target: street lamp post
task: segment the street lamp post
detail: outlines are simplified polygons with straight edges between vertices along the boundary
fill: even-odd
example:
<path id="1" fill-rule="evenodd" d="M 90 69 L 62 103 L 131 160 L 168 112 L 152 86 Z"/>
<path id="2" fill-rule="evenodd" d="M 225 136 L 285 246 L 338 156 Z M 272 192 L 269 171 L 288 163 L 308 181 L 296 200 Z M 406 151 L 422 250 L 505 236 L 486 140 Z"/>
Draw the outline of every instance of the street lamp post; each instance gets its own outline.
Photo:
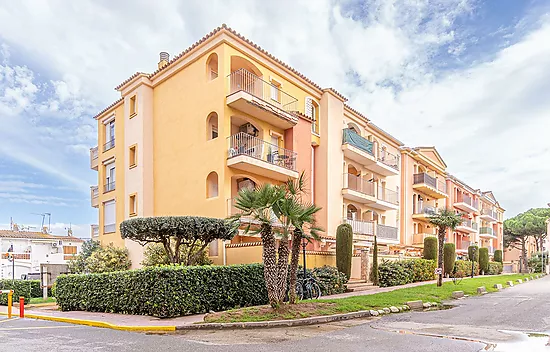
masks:
<path id="1" fill-rule="evenodd" d="M 307 239 L 305 238 L 304 237 L 302 241 L 303 259 L 303 278 L 305 281 L 306 277 L 306 253 Z"/>

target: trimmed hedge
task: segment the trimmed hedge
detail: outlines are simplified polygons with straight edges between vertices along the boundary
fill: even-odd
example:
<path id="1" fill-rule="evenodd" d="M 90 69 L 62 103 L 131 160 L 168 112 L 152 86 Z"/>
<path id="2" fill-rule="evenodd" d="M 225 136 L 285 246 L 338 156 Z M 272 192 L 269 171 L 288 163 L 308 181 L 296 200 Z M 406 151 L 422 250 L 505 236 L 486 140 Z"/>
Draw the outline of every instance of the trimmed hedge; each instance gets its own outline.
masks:
<path id="1" fill-rule="evenodd" d="M 494 261 L 497 262 L 502 263 L 503 261 L 503 254 L 502 250 L 499 249 L 494 251 Z"/>
<path id="2" fill-rule="evenodd" d="M 19 297 L 25 297 L 25 302 L 29 302 L 31 298 L 35 298 L 42 297 L 42 292 L 40 280 L 13 280 L 5 279 L 0 281 L 0 290 L 14 290 L 13 301 L 19 301 Z M 0 295 L 0 305 L 7 305 L 7 295 Z M 48 296 L 51 296 L 51 291 L 52 290 L 48 289 Z"/>
<path id="3" fill-rule="evenodd" d="M 499 262 L 489 262 L 487 272 L 484 274 L 489 275 L 498 275 L 502 273 L 503 269 L 503 264 Z"/>
<path id="4" fill-rule="evenodd" d="M 453 272 L 453 274 L 457 277 L 464 277 L 471 276 L 471 271 L 472 261 L 458 260 L 456 261 L 455 262 L 455 268 Z M 474 263 L 474 275 L 478 275 L 479 273 L 479 263 L 475 262 Z"/>
<path id="5" fill-rule="evenodd" d="M 166 318 L 192 314 L 206 313 L 211 310 L 218 311 L 241 307 L 268 304 L 268 300 L 262 264 L 247 264 L 245 265 L 217 266 L 158 266 L 135 270 L 95 274 L 63 275 L 58 277 L 56 283 L 57 302 L 62 311 L 77 310 L 144 315 Z M 346 292 L 347 278 L 335 268 L 325 267 L 306 270 L 317 279 L 323 295 L 327 295 Z M 303 272 L 299 270 L 298 274 L 300 278 Z"/>
<path id="6" fill-rule="evenodd" d="M 437 260 L 438 246 L 438 239 L 437 237 L 429 236 L 424 239 L 423 259 L 430 260 Z"/>
<path id="7" fill-rule="evenodd" d="M 352 260 L 353 252 L 353 231 L 351 225 L 347 224 L 341 224 L 337 227 L 336 240 L 336 262 L 338 270 L 346 275 L 349 279 L 351 275 Z"/>
<path id="8" fill-rule="evenodd" d="M 489 253 L 488 248 L 482 248 L 484 247 L 480 248 L 479 249 L 479 261 L 480 271 L 484 273 L 486 273 L 488 271 L 489 261 Z"/>
<path id="9" fill-rule="evenodd" d="M 448 243 L 444 244 L 444 273 L 450 275 L 453 271 L 456 258 L 455 244 L 451 243 Z"/>
<path id="10" fill-rule="evenodd" d="M 399 261 L 383 261 L 379 267 L 379 287 L 387 287 L 407 284 L 413 282 L 426 281 L 435 279 L 435 270 L 437 266 L 435 260 L 415 259 Z"/>
<path id="11" fill-rule="evenodd" d="M 471 261 L 479 262 L 479 247 L 477 246 L 469 246 L 468 249 L 468 259 Z"/>

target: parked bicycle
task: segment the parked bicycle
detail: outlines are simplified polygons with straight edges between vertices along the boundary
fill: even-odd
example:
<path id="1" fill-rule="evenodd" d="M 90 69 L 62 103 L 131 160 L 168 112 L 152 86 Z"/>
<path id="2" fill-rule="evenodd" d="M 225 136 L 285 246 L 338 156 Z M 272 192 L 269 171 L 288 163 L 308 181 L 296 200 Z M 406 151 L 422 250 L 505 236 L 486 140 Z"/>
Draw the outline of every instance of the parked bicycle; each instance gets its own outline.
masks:
<path id="1" fill-rule="evenodd" d="M 321 296 L 321 290 L 314 277 L 310 276 L 304 279 L 298 279 L 296 286 L 296 290 L 298 300 L 309 299 L 319 299 Z"/>

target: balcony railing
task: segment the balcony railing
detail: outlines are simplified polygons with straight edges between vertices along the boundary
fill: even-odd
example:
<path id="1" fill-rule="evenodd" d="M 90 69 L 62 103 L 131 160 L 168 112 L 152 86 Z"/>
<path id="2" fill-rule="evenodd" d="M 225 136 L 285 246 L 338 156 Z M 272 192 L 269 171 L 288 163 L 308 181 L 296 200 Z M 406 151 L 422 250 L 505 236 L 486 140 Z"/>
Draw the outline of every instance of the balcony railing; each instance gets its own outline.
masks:
<path id="1" fill-rule="evenodd" d="M 113 182 L 109 182 L 104 185 L 104 193 L 106 193 L 115 190 L 116 187 L 115 182 L 116 181 L 111 181 Z"/>
<path id="2" fill-rule="evenodd" d="M 361 149 L 361 150 L 374 156 L 373 143 L 367 139 L 354 132 L 348 128 L 344 128 L 343 131 L 343 144 L 349 144 L 357 148 Z"/>
<path id="3" fill-rule="evenodd" d="M 344 222 L 350 225 L 351 225 L 352 229 L 353 229 L 353 233 L 364 235 L 374 235 L 374 223 L 371 221 L 364 221 L 349 219 L 344 219 Z"/>
<path id="4" fill-rule="evenodd" d="M 92 186 L 91 189 L 91 198 L 94 199 L 98 198 L 99 196 L 99 190 L 98 186 Z"/>
<path id="5" fill-rule="evenodd" d="M 297 99 L 282 90 L 278 87 L 270 83 L 265 81 L 259 77 L 245 69 L 242 68 L 233 72 L 228 76 L 230 81 L 230 94 L 232 94 L 240 91 L 244 91 L 260 99 L 285 111 L 290 112 L 297 111 Z"/>
<path id="6" fill-rule="evenodd" d="M 438 213 L 438 209 L 436 207 L 430 206 L 420 206 L 415 210 L 414 214 L 419 214 L 434 215 Z"/>
<path id="7" fill-rule="evenodd" d="M 482 208 L 481 213 L 483 215 L 489 216 L 490 217 L 494 219 L 498 219 L 498 215 L 497 215 L 496 211 L 493 210 L 488 208 Z"/>
<path id="8" fill-rule="evenodd" d="M 378 161 L 397 170 L 399 170 L 399 163 L 400 157 L 399 155 L 395 155 L 382 148 L 379 148 L 378 155 Z"/>
<path id="9" fill-rule="evenodd" d="M 375 186 L 374 182 L 370 181 L 359 176 L 353 175 L 354 174 L 344 173 L 344 188 L 345 188 L 359 192 L 363 194 L 375 197 Z"/>
<path id="10" fill-rule="evenodd" d="M 472 229 L 477 230 L 478 226 L 478 224 L 469 219 L 465 219 L 461 224 L 461 226 L 472 228 Z"/>
<path id="11" fill-rule="evenodd" d="M 95 160 L 98 159 L 98 147 L 96 146 L 97 147 L 90 148 L 90 154 L 91 160 Z"/>
<path id="12" fill-rule="evenodd" d="M 480 234 L 484 234 L 494 236 L 494 232 L 492 228 L 490 227 L 481 227 L 479 231 Z"/>
<path id="13" fill-rule="evenodd" d="M 107 151 L 115 147 L 115 139 L 113 138 L 109 140 L 104 144 L 103 149 L 105 151 Z"/>
<path id="14" fill-rule="evenodd" d="M 12 258 L 16 260 L 30 260 L 31 256 L 31 254 L 29 253 L 16 253 L 11 252 L 7 253 L 2 253 L 1 256 L 2 259 L 12 259 Z"/>
<path id="15" fill-rule="evenodd" d="M 399 240 L 398 233 L 398 229 L 399 228 L 390 226 L 379 224 L 377 226 L 377 237 L 381 239 L 398 240 Z"/>
<path id="16" fill-rule="evenodd" d="M 380 200 L 391 203 L 392 204 L 397 205 L 399 204 L 398 193 L 395 191 L 385 188 L 380 185 L 378 187 L 378 191 L 377 198 Z"/>
<path id="17" fill-rule="evenodd" d="M 460 248 L 458 249 L 467 250 L 468 248 L 471 244 L 471 242 L 469 241 L 460 241 Z"/>
<path id="18" fill-rule="evenodd" d="M 457 198 L 456 203 L 464 203 L 468 205 L 477 209 L 478 207 L 478 200 L 476 200 L 472 199 L 469 195 L 463 194 L 459 194 L 459 195 Z"/>
<path id="19" fill-rule="evenodd" d="M 104 233 L 112 233 L 116 232 L 116 224 L 108 224 L 104 225 Z"/>
<path id="20" fill-rule="evenodd" d="M 228 151 L 228 159 L 238 156 L 244 155 L 292 170 L 296 172 L 296 165 L 297 153 L 291 150 L 286 149 L 270 143 L 243 132 L 228 137 L 229 148 Z"/>
<path id="21" fill-rule="evenodd" d="M 425 184 L 443 193 L 446 193 L 446 184 L 429 175 L 425 173 L 419 173 L 413 175 L 413 184 Z"/>

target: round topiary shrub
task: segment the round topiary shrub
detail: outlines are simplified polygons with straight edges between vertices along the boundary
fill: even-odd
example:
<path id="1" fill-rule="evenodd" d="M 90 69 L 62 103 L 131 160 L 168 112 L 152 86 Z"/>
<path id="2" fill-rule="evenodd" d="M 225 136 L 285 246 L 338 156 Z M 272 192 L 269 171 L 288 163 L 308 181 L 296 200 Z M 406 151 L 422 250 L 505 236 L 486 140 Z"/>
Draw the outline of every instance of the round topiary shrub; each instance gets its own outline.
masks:
<path id="1" fill-rule="evenodd" d="M 489 262 L 489 253 L 488 248 L 482 248 L 479 248 L 479 263 L 480 269 L 484 274 L 488 274 Z"/>
<path id="2" fill-rule="evenodd" d="M 342 224 L 338 226 L 336 236 L 336 262 L 338 270 L 346 275 L 347 278 L 349 279 L 351 275 L 351 270 L 353 250 L 353 230 L 350 224 Z"/>
<path id="3" fill-rule="evenodd" d="M 451 243 L 446 243 L 444 246 L 444 273 L 450 275 L 453 271 L 456 259 L 455 244 Z"/>
<path id="4" fill-rule="evenodd" d="M 495 250 L 494 255 L 494 261 L 497 262 L 502 263 L 503 261 L 503 254 L 502 250 Z"/>
<path id="5" fill-rule="evenodd" d="M 429 260 L 437 260 L 438 241 L 437 237 L 429 236 L 424 239 L 424 243 L 423 258 Z"/>

